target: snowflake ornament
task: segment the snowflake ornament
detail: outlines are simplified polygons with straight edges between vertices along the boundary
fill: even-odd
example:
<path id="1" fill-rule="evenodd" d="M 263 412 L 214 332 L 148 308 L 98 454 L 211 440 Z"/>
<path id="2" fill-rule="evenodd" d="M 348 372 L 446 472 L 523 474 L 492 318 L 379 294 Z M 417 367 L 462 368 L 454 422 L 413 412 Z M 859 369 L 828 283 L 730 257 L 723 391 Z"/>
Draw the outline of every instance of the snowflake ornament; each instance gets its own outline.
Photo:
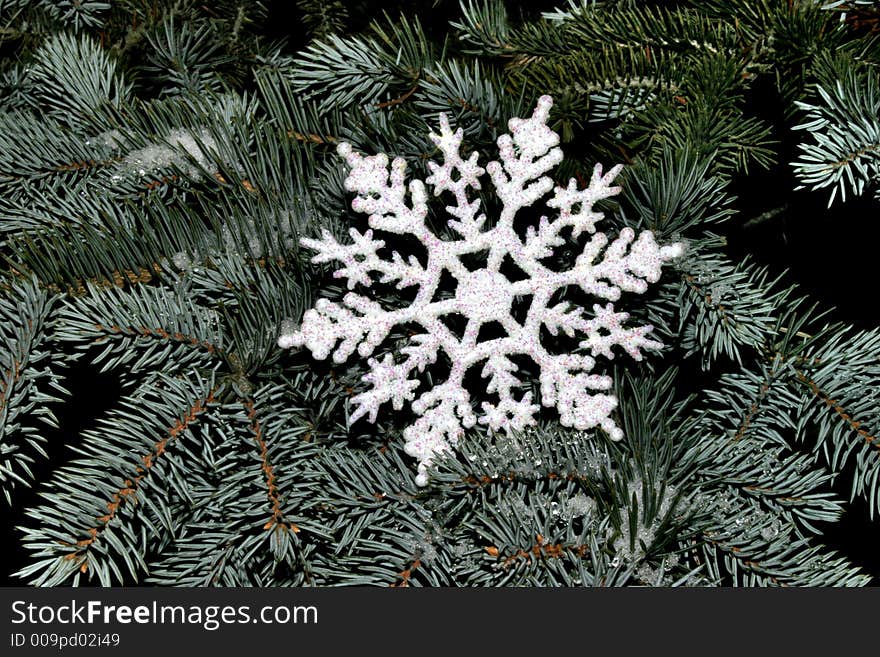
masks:
<path id="1" fill-rule="evenodd" d="M 418 419 L 404 430 L 405 451 L 419 461 L 416 483 L 426 485 L 428 468 L 436 454 L 454 447 L 466 429 L 480 422 L 493 430 L 516 431 L 535 424 L 539 408 L 529 391 L 524 393 L 512 355 L 528 355 L 540 369 L 541 404 L 558 409 L 561 424 L 583 430 L 599 426 L 615 440 L 623 436 L 610 415 L 618 400 L 607 392 L 612 386 L 612 377 L 593 373 L 596 355 L 612 359 L 617 346 L 639 361 L 642 349 L 658 349 L 663 345 L 647 337 L 652 326 L 626 327 L 627 313 L 615 311 L 613 304 L 623 292 L 642 293 L 660 277 L 663 263 L 683 253 L 682 244 L 659 246 L 651 232 L 624 228 L 613 242 L 595 228 L 603 213 L 593 211 L 594 203 L 621 191 L 611 183 L 620 169 L 619 165 L 604 174 L 597 164 L 588 187 L 579 190 L 573 178 L 566 187 L 555 187 L 547 175 L 563 158 L 558 135 L 546 125 L 553 99 L 542 95 L 530 119 L 512 118 L 508 124 L 510 133 L 498 137 L 499 159 L 481 167 L 475 152 L 464 160 L 460 154 L 463 130 L 452 131 L 447 116 L 440 115 L 440 134 L 429 134 L 443 156 L 443 163 L 429 162 L 430 176 L 406 182 L 406 161 L 381 154 L 363 157 L 344 142 L 337 147 L 351 169 L 345 181 L 346 190 L 357 193 L 351 208 L 369 215 L 366 232 L 350 228 L 351 244 L 341 244 L 324 228 L 321 239 L 303 239 L 301 244 L 317 252 L 312 261 L 342 263 L 334 275 L 347 280 L 348 292 L 340 303 L 321 298 L 304 316 L 300 327 L 286 326 L 278 341 L 280 348 L 305 347 L 317 358 L 344 362 L 355 352 L 368 359 L 396 325 L 415 324 L 423 328 L 399 354 L 369 359 L 370 372 L 363 377 L 371 389 L 355 396 L 352 422 L 365 415 L 373 423 L 382 404 L 390 402 L 396 411 L 409 402 Z M 405 307 L 388 311 L 354 287 L 370 288 L 376 274 L 382 283 L 395 283 L 398 289 L 417 285 L 415 299 Z M 426 224 L 429 185 L 436 197 L 448 192 L 453 203 L 446 207 L 456 239 L 440 239 Z M 575 238 L 585 232 L 591 235 L 571 268 L 558 272 L 542 264 L 565 241 L 561 234 L 568 227 Z M 385 241 L 375 238 L 374 231 L 415 237 L 427 250 L 427 263 L 384 251 Z M 479 198 L 470 199 L 469 190 L 480 190 L 487 172 L 503 207 L 495 225 L 486 229 Z M 552 192 L 546 206 L 557 211 L 553 219 L 544 216 L 521 237 L 513 227 L 518 212 Z M 574 285 L 607 303 L 594 305 L 592 316 L 566 302 L 550 304 L 555 291 Z M 418 394 L 418 374 L 437 360 L 442 349 L 451 366 L 446 382 Z M 483 401 L 478 415 L 463 381 L 469 369 L 481 363 L 487 391 L 498 401 Z M 541 343 L 542 326 L 554 335 L 582 336 L 582 353 L 551 353 Z M 458 282 L 452 298 L 434 299 L 444 269 Z M 507 256 L 528 276 L 512 282 L 499 269 Z M 461 261 L 462 256 L 487 252 L 485 267 L 471 271 Z M 480 328 L 490 321 L 503 327 L 504 336 L 480 341 Z M 460 338 L 441 319 L 454 313 L 468 320 Z M 513 301 L 531 298 L 524 322 L 512 316 Z"/>

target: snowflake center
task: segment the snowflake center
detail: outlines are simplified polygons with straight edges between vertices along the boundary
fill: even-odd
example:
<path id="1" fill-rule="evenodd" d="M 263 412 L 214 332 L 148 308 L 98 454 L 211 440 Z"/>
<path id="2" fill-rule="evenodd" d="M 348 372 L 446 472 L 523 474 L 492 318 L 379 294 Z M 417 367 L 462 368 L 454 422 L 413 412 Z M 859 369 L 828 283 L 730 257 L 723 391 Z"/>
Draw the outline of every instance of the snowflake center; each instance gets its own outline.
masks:
<path id="1" fill-rule="evenodd" d="M 482 322 L 487 322 L 504 318 L 509 316 L 514 296 L 510 281 L 502 274 L 489 270 L 484 269 L 471 272 L 459 281 L 456 292 L 456 299 L 458 303 L 458 311 L 467 317 Z"/>

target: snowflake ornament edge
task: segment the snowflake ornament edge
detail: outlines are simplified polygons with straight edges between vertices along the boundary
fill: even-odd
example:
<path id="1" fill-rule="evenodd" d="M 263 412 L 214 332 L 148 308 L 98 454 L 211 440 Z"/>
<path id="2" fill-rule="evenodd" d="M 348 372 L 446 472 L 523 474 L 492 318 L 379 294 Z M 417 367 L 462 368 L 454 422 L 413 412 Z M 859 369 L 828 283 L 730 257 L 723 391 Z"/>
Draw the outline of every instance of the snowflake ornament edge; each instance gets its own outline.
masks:
<path id="1" fill-rule="evenodd" d="M 465 429 L 481 423 L 493 430 L 515 431 L 533 425 L 538 408 L 529 392 L 515 399 L 521 383 L 509 355 L 526 354 L 541 367 L 541 404 L 558 408 L 561 424 L 581 430 L 599 426 L 617 441 L 624 435 L 609 416 L 618 403 L 615 396 L 603 393 L 613 385 L 610 376 L 591 374 L 597 355 L 613 359 L 615 345 L 640 361 L 642 349 L 659 349 L 662 344 L 647 337 L 653 326 L 623 327 L 629 315 L 612 307 L 623 291 L 642 293 L 660 277 L 662 264 L 683 254 L 682 242 L 659 246 L 648 229 L 637 235 L 627 226 L 612 243 L 595 225 L 605 215 L 592 210 L 593 203 L 621 191 L 610 185 L 622 167 L 617 165 L 604 174 L 598 163 L 588 186 L 580 190 L 573 178 L 566 187 L 557 187 L 546 207 L 559 210 L 555 220 L 542 215 L 538 226 L 529 226 L 524 241 L 516 235 L 512 224 L 518 211 L 545 197 L 555 186 L 546 174 L 563 160 L 558 135 L 546 125 L 553 98 L 542 95 L 530 119 L 511 118 L 508 132 L 497 138 L 500 159 L 479 167 L 477 152 L 461 159 L 462 128 L 452 131 L 446 114 L 440 114 L 440 132 L 428 135 L 443 154 L 443 165 L 429 160 L 430 175 L 407 182 L 405 159 L 381 153 L 364 157 L 343 141 L 336 149 L 349 166 L 345 189 L 356 194 L 351 208 L 368 216 L 369 229 L 362 233 L 350 227 L 350 244 L 341 244 L 324 228 L 320 239 L 302 238 L 301 244 L 318 252 L 312 262 L 342 262 L 334 277 L 347 279 L 349 291 L 340 304 L 323 298 L 304 314 L 299 329 L 287 321 L 277 341 L 280 348 L 306 347 L 318 361 L 333 355 L 334 362 L 345 362 L 354 351 L 367 360 L 371 370 L 362 378 L 373 387 L 351 400 L 358 405 L 350 421 L 365 417 L 374 423 L 380 406 L 388 401 L 398 411 L 408 402 L 418 418 L 404 430 L 405 452 L 419 460 L 416 484 L 427 485 L 427 470 L 436 454 L 454 448 Z M 408 308 L 385 312 L 377 302 L 353 291 L 358 284 L 370 288 L 378 271 L 382 283 L 396 282 L 398 288 L 418 286 L 417 297 Z M 563 242 L 559 232 L 569 226 L 574 237 L 584 232 L 592 235 L 571 270 L 556 273 L 539 263 Z M 449 227 L 463 237 L 459 240 L 442 240 L 426 227 L 428 185 L 436 195 L 451 194 Z M 395 251 L 389 261 L 377 253 L 386 243 L 374 237 L 374 231 L 410 235 L 421 241 L 429 255 L 425 266 L 412 256 L 407 260 Z M 369 358 L 396 324 L 419 323 L 427 332 L 414 335 L 411 346 L 402 349 L 403 363 L 387 352 L 383 359 Z M 548 306 L 553 291 L 572 284 L 609 303 L 593 305 L 594 317 L 588 320 L 566 302 Z M 499 398 L 497 403 L 483 402 L 479 418 L 461 381 L 469 367 L 485 361 L 481 375 L 489 380 L 486 390 Z M 551 354 L 540 344 L 540 328 L 588 336 L 579 345 L 591 354 Z M 503 207 L 494 227 L 484 231 L 485 215 L 479 213 L 480 199 L 470 200 L 467 191 L 482 189 L 482 175 L 488 174 Z M 415 397 L 420 381 L 409 376 L 436 362 L 441 348 L 452 364 L 448 381 Z M 432 300 L 443 270 L 449 270 L 457 281 L 454 299 Z M 501 323 L 508 336 L 478 344 L 478 328 L 489 321 Z M 522 325 L 509 316 L 513 298 L 529 294 L 533 301 Z M 510 282 L 498 269 L 507 255 L 529 276 L 525 281 Z M 468 321 L 462 337 L 454 336 L 439 318 L 450 313 L 464 315 Z M 486 267 L 469 272 L 460 262 L 459 256 L 488 250 Z"/>

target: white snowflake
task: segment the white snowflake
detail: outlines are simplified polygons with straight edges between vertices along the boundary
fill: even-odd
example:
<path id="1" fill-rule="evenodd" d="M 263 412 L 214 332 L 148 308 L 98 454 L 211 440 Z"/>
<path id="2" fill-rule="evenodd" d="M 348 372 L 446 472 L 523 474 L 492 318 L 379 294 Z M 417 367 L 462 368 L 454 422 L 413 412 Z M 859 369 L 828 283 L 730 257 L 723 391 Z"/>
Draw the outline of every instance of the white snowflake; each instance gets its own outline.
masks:
<path id="1" fill-rule="evenodd" d="M 609 416 L 618 400 L 606 392 L 613 386 L 611 377 L 592 373 L 597 355 L 613 358 L 616 345 L 639 361 L 642 349 L 657 349 L 663 345 L 646 337 L 652 326 L 624 327 L 629 314 L 615 311 L 613 304 L 623 291 L 641 293 L 660 278 L 662 263 L 682 254 L 682 244 L 658 246 L 651 232 L 624 228 L 613 242 L 594 227 L 603 215 L 592 210 L 595 202 L 620 192 L 610 184 L 620 169 L 619 165 L 603 175 L 598 164 L 586 189 L 579 189 L 573 178 L 566 187 L 557 187 L 545 206 L 558 210 L 554 219 L 544 216 L 520 238 L 513 226 L 518 211 L 546 196 L 555 186 L 546 174 L 563 160 L 558 135 L 545 124 L 553 99 L 542 96 L 531 118 L 509 120 L 509 133 L 497 138 L 500 159 L 480 168 L 477 153 L 461 158 L 462 129 L 453 132 L 445 115 L 440 116 L 440 133 L 429 136 L 443 154 L 443 164 L 429 162 L 430 176 L 406 182 L 404 160 L 383 155 L 362 156 L 344 142 L 337 148 L 350 168 L 345 187 L 356 194 L 351 208 L 368 215 L 369 230 L 350 229 L 351 244 L 341 244 L 325 229 L 320 240 L 303 238 L 302 244 L 318 252 L 312 262 L 342 262 L 334 276 L 346 279 L 349 290 L 340 304 L 323 298 L 305 313 L 300 327 L 284 326 L 278 344 L 284 348 L 305 346 L 318 359 L 347 360 L 355 350 L 367 359 L 396 325 L 415 324 L 425 329 L 396 355 L 368 359 L 370 370 L 363 378 L 372 388 L 352 398 L 357 407 L 351 421 L 366 415 L 374 423 L 380 406 L 388 401 L 398 411 L 409 401 L 418 419 L 404 431 L 405 451 L 419 461 L 417 484 L 427 484 L 426 472 L 436 454 L 454 447 L 464 431 L 479 422 L 494 430 L 517 431 L 535 423 L 538 409 L 530 392 L 519 394 L 518 368 L 509 356 L 527 354 L 540 368 L 541 404 L 558 409 L 561 424 L 583 430 L 599 426 L 617 440 L 623 433 Z M 406 307 L 390 310 L 354 290 L 357 284 L 369 289 L 376 273 L 381 283 L 395 283 L 397 288 L 418 287 L 415 299 Z M 461 239 L 442 240 L 427 227 L 428 184 L 435 196 L 450 193 L 449 226 Z M 564 241 L 561 232 L 570 227 L 574 239 L 584 232 L 591 235 L 571 268 L 557 272 L 542 264 Z M 384 255 L 385 241 L 374 238 L 374 231 L 413 236 L 425 246 L 428 256 L 425 266 L 413 255 L 406 259 L 397 252 Z M 468 189 L 479 190 L 486 171 L 503 206 L 496 224 L 487 230 L 478 197 L 470 200 Z M 594 305 L 592 317 L 565 302 L 549 305 L 555 292 L 572 285 L 609 303 Z M 415 375 L 437 360 L 441 348 L 451 363 L 447 381 L 416 396 L 420 382 Z M 463 382 L 468 369 L 481 363 L 487 391 L 498 401 L 483 401 L 478 418 Z M 590 353 L 551 353 L 540 343 L 541 326 L 553 334 L 584 335 L 581 347 Z M 435 299 L 444 269 L 458 281 L 453 298 Z M 486 266 L 471 272 L 461 261 L 462 256 L 488 251 Z M 528 276 L 513 282 L 499 271 L 506 256 Z M 481 325 L 496 321 L 504 330 L 505 336 L 478 341 Z M 440 318 L 457 313 L 468 320 L 460 338 Z M 514 299 L 532 299 L 522 324 L 511 315 Z"/>

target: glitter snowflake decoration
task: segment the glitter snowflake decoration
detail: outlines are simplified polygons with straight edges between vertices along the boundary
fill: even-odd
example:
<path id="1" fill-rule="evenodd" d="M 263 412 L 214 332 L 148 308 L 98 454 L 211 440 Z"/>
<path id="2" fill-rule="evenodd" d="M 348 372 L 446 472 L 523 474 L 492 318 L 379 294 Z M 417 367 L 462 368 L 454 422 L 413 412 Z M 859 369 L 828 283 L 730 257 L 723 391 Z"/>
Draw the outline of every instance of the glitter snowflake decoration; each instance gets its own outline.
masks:
<path id="1" fill-rule="evenodd" d="M 301 244 L 318 252 L 312 262 L 341 262 L 334 276 L 346 279 L 349 291 L 340 304 L 323 298 L 305 313 L 300 327 L 286 326 L 278 342 L 282 348 L 306 346 L 317 360 L 331 355 L 340 364 L 355 352 L 368 359 L 397 324 L 419 325 L 422 329 L 399 354 L 369 359 L 368 390 L 354 397 L 353 421 L 366 415 L 373 423 L 382 404 L 389 402 L 399 411 L 409 402 L 418 419 L 404 431 L 405 451 L 419 461 L 417 484 L 427 484 L 427 469 L 436 455 L 455 446 L 465 430 L 479 422 L 494 430 L 517 431 L 535 423 L 539 407 L 522 387 L 512 355 L 528 355 L 540 369 L 541 404 L 558 409 L 561 424 L 583 430 L 599 426 L 615 440 L 623 435 L 610 416 L 618 401 L 608 391 L 612 386 L 612 377 L 592 373 L 596 356 L 615 357 L 612 348 L 617 346 L 639 361 L 642 349 L 657 349 L 663 345 L 647 337 L 652 326 L 624 327 L 629 314 L 615 311 L 613 304 L 623 292 L 642 293 L 660 277 L 663 263 L 681 254 L 681 244 L 659 246 L 649 230 L 638 234 L 626 227 L 613 242 L 595 228 L 603 213 L 593 211 L 594 203 L 621 191 L 610 184 L 621 168 L 616 166 L 604 175 L 598 164 L 586 189 L 579 189 L 573 178 L 566 187 L 555 187 L 547 175 L 563 158 L 557 134 L 546 125 L 552 99 L 543 95 L 530 119 L 511 118 L 508 133 L 497 138 L 500 159 L 479 167 L 477 153 L 461 158 L 462 129 L 452 131 L 445 115 L 440 116 L 440 134 L 429 134 L 443 156 L 443 164 L 429 162 L 430 176 L 407 182 L 405 160 L 384 155 L 362 156 L 344 142 L 337 147 L 350 169 L 344 186 L 356 194 L 351 208 L 368 216 L 369 230 L 350 229 L 351 244 L 341 244 L 325 229 L 320 240 L 303 239 Z M 390 311 L 353 289 L 358 285 L 369 289 L 376 273 L 381 283 L 395 283 L 399 289 L 417 285 L 416 297 L 408 306 Z M 446 192 L 451 198 L 449 227 L 460 239 L 440 239 L 426 224 L 429 185 L 436 197 Z M 591 235 L 571 268 L 558 272 L 542 264 L 565 241 L 561 234 L 568 227 L 574 239 L 585 232 Z M 374 231 L 411 236 L 423 243 L 429 257 L 423 266 L 414 255 L 406 259 L 396 251 L 384 258 L 385 241 L 374 238 Z M 495 225 L 487 229 L 478 198 L 470 199 L 469 190 L 479 190 L 487 172 L 503 207 Z M 554 220 L 544 216 L 520 238 L 513 225 L 518 212 L 554 190 L 545 206 L 557 210 Z M 608 303 L 594 305 L 591 317 L 566 302 L 550 303 L 555 292 L 572 285 Z M 441 349 L 450 361 L 448 380 L 416 396 L 420 381 L 415 376 L 437 360 Z M 483 401 L 478 415 L 463 381 L 469 369 L 481 363 L 487 391 L 498 401 Z M 582 336 L 582 353 L 553 354 L 540 343 L 542 326 L 554 335 Z M 458 284 L 452 298 L 435 299 L 444 269 Z M 507 256 L 528 276 L 513 282 L 499 270 Z M 503 327 L 503 337 L 479 341 L 480 327 L 492 321 Z M 472 272 L 461 261 L 462 256 L 488 252 L 485 266 Z M 460 338 L 441 319 L 455 313 L 468 320 Z M 513 301 L 532 298 L 523 322 L 512 317 Z"/>

